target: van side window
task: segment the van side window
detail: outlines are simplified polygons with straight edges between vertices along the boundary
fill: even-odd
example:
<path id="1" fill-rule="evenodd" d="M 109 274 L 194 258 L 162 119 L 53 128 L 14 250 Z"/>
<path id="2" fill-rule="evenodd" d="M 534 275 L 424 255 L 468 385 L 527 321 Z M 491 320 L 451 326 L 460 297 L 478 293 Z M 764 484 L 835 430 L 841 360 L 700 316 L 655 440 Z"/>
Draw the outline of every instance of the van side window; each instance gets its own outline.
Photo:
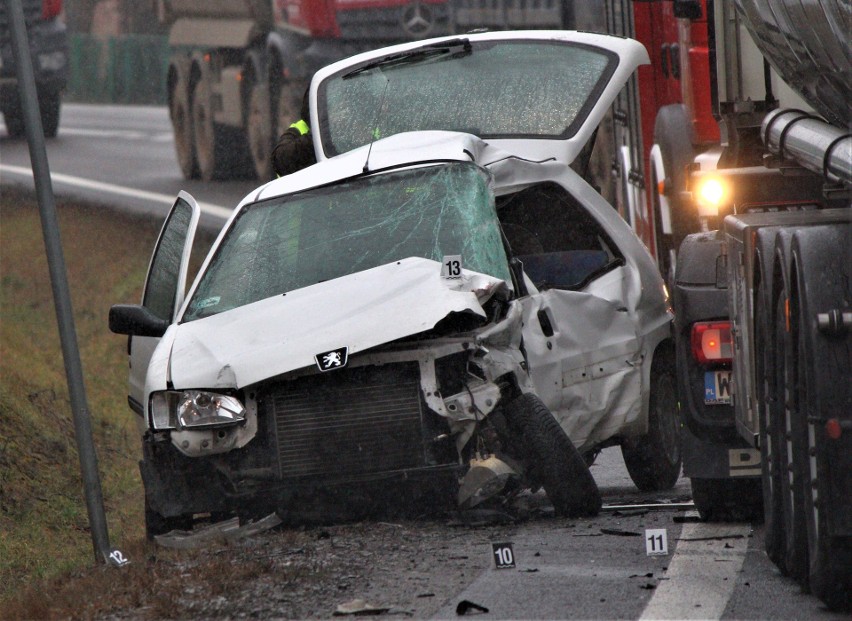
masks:
<path id="1" fill-rule="evenodd" d="M 582 289 L 592 280 L 623 263 L 623 259 L 601 226 L 571 195 L 557 184 L 547 183 L 532 187 L 513 195 L 499 198 L 497 204 L 498 216 L 513 257 L 523 262 L 524 270 L 538 288 Z"/>

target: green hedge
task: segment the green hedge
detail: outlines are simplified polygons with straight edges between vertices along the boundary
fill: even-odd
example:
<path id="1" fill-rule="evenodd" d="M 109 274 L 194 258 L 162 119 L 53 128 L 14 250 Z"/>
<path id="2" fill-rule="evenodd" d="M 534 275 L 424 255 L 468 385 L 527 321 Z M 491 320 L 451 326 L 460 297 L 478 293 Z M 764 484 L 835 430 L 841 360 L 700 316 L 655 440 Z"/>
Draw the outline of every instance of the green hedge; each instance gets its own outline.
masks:
<path id="1" fill-rule="evenodd" d="M 65 98 L 69 101 L 91 103 L 166 104 L 166 75 L 168 66 L 169 50 L 166 36 L 153 35 L 127 35 L 109 38 L 101 38 L 86 34 L 72 34 L 70 38 L 70 75 Z"/>

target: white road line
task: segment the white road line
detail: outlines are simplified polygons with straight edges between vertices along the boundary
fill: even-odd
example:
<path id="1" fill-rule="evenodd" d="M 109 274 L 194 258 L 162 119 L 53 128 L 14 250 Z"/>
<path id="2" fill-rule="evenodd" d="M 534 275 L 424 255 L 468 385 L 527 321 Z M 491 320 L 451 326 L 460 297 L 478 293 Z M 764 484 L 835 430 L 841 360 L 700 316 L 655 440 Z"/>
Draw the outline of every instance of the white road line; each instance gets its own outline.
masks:
<path id="1" fill-rule="evenodd" d="M 673 556 L 666 573 L 667 580 L 660 582 L 639 619 L 719 619 L 724 611 L 736 585 L 748 546 L 749 525 L 728 524 L 689 523 L 684 525 Z"/>
<path id="2" fill-rule="evenodd" d="M 57 173 L 51 173 L 51 178 L 54 183 L 59 183 L 81 188 L 99 191 L 112 194 L 151 201 L 170 206 L 174 204 L 176 196 L 140 190 L 118 185 L 95 181 L 89 179 Z M 226 220 L 231 216 L 233 210 L 222 206 L 205 203 L 199 203 L 202 213 Z M 0 173 L 5 173 L 32 178 L 32 172 L 31 168 L 0 164 Z"/>
<path id="3" fill-rule="evenodd" d="M 91 137 L 94 138 L 108 138 L 106 139 L 118 138 L 126 140 L 147 140 L 155 142 L 162 142 L 170 140 L 174 137 L 172 132 L 147 132 L 139 130 L 107 130 L 76 128 L 71 128 L 62 126 L 59 130 L 60 135 Z"/>

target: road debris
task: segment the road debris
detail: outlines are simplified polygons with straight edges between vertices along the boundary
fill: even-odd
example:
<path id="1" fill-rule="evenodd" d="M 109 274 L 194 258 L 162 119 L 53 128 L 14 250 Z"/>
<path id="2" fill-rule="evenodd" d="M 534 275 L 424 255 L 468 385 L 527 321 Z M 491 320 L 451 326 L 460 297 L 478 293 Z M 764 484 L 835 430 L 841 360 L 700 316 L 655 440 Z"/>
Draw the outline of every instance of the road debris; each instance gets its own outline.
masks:
<path id="1" fill-rule="evenodd" d="M 281 524 L 282 520 L 275 512 L 257 521 L 251 521 L 241 526 L 237 517 L 232 518 L 191 530 L 174 530 L 162 535 L 157 535 L 154 540 L 162 547 L 178 549 L 195 549 L 206 546 L 212 541 L 226 541 L 231 542 L 253 536 L 271 529 Z"/>
<path id="2" fill-rule="evenodd" d="M 489 609 L 483 606 L 467 600 L 462 600 L 457 604 L 456 611 L 456 615 L 462 616 L 472 614 L 488 613 Z"/>
<path id="3" fill-rule="evenodd" d="M 363 599 L 357 598 L 339 605 L 338 605 L 333 616 L 364 615 L 378 615 L 386 613 L 391 609 L 387 606 L 376 606 Z"/>
<path id="4" fill-rule="evenodd" d="M 601 528 L 600 531 L 602 534 L 609 535 L 629 537 L 634 537 L 632 536 L 640 537 L 643 535 L 638 532 L 615 529 Z"/>

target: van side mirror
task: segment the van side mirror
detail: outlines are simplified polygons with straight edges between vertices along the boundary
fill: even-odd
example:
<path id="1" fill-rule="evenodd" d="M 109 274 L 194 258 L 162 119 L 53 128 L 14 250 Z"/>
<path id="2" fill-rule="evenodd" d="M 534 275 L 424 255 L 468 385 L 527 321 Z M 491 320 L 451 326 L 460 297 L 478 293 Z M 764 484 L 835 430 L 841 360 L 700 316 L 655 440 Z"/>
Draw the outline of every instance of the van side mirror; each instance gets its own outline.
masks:
<path id="1" fill-rule="evenodd" d="M 156 316 L 147 308 L 141 305 L 118 304 L 111 307 L 109 313 L 109 328 L 113 333 L 134 336 L 162 337 L 170 323 Z"/>

